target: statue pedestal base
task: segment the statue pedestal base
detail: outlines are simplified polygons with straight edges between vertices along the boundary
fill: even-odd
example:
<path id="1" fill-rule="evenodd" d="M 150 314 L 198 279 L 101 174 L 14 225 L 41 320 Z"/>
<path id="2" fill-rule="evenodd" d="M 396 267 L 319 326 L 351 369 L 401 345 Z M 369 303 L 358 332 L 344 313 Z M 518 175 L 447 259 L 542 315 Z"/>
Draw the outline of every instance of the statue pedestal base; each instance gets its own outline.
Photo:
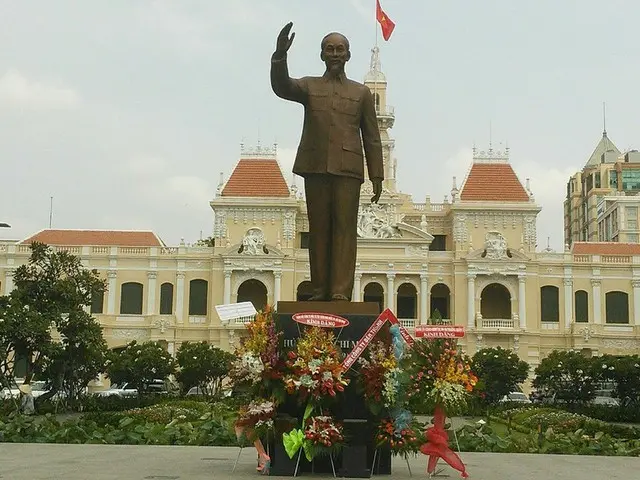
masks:
<path id="1" fill-rule="evenodd" d="M 381 418 L 374 417 L 367 408 L 361 395 L 356 392 L 355 376 L 350 375 L 351 383 L 339 397 L 339 401 L 330 408 L 332 414 L 338 421 L 343 422 L 347 441 L 345 450 L 333 459 L 338 476 L 350 478 L 370 477 L 375 451 L 375 433 Z M 277 303 L 277 329 L 283 333 L 284 350 L 293 349 L 304 326 L 294 321 L 292 316 L 297 313 L 315 312 L 337 315 L 348 320 L 350 324 L 343 328 L 335 328 L 334 332 L 337 338 L 337 343 L 345 354 L 352 350 L 356 344 L 380 314 L 380 305 L 375 302 L 349 302 L 345 301 L 325 302 L 287 302 Z M 275 444 L 282 443 L 282 434 L 287 433 L 292 428 L 300 428 L 305 406 L 298 404 L 295 396 L 290 396 L 278 409 L 278 415 L 295 419 L 292 425 L 287 425 L 285 430 L 276 428 Z M 296 465 L 297 455 L 291 461 L 282 448 L 272 448 L 271 475 L 293 476 L 291 468 Z M 320 457 L 309 463 L 303 454 L 300 462 L 299 473 L 332 473 L 330 458 Z M 391 452 L 387 449 L 380 449 L 377 455 L 373 474 L 391 474 Z M 388 323 L 378 334 L 378 338 L 390 342 Z"/>

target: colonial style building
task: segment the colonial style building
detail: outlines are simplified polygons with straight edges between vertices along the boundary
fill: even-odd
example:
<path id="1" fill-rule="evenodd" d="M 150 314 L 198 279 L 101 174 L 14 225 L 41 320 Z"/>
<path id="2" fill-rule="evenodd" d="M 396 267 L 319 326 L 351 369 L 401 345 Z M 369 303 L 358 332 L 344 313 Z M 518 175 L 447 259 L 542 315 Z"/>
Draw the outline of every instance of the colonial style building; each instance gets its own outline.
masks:
<path id="1" fill-rule="evenodd" d="M 511 348 L 534 367 L 552 349 L 577 349 L 589 355 L 640 353 L 640 244 L 579 242 L 581 237 L 572 237 L 571 246 L 560 252 L 537 249 L 536 220 L 540 210 L 529 187 L 520 181 L 509 162 L 509 151 L 476 150 L 468 172 L 460 186 L 454 177 L 451 193 L 442 203 L 418 203 L 397 188 L 394 142 L 390 135 L 395 116 L 387 101 L 387 82 L 381 71 L 376 48 L 365 82 L 373 90 L 383 142 L 385 173 L 384 191 L 378 206 L 369 203 L 373 188 L 368 180 L 363 185 L 358 229 L 359 243 L 353 301 L 374 301 L 393 310 L 409 330 L 427 321 L 437 309 L 446 322 L 466 326 L 463 344 L 469 354 L 489 345 Z M 29 243 L 35 239 L 79 256 L 87 267 L 96 269 L 107 279 L 108 289 L 103 298 L 95 298 L 91 310 L 104 327 L 104 336 L 113 348 L 132 340 L 162 340 L 173 353 L 182 342 L 205 340 L 226 349 L 233 348 L 243 331 L 243 319 L 221 322 L 214 306 L 251 300 L 257 308 L 283 300 L 306 299 L 310 295 L 308 249 L 308 222 L 303 195 L 295 185 L 288 185 L 279 166 L 276 148 L 242 148 L 240 157 L 227 181 L 221 181 L 213 200 L 213 238 L 210 246 L 183 244 L 168 247 L 152 232 L 44 230 L 20 242 L 0 244 L 0 278 L 3 293 L 11 292 L 13 269 L 29 260 Z"/>

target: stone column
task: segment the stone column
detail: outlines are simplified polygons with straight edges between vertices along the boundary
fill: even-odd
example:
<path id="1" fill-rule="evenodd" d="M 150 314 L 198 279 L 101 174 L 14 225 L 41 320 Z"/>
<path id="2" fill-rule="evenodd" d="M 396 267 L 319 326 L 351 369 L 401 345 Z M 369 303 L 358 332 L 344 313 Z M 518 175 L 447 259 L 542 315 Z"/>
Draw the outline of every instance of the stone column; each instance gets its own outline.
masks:
<path id="1" fill-rule="evenodd" d="M 594 324 L 602 324 L 601 288 L 601 279 L 591 279 L 592 291 L 592 300 L 593 314 Z"/>
<path id="2" fill-rule="evenodd" d="M 354 278 L 354 284 L 352 297 L 354 302 L 358 302 L 361 301 L 361 283 L 362 273 L 358 272 L 356 272 Z"/>
<path id="3" fill-rule="evenodd" d="M 14 269 L 10 268 L 9 268 L 5 270 L 5 288 L 4 293 L 5 295 L 9 295 L 13 289 L 14 287 L 13 281 Z"/>
<path id="4" fill-rule="evenodd" d="M 111 315 L 115 314 L 115 308 L 116 290 L 117 270 L 108 270 L 108 285 L 107 314 Z"/>
<path id="5" fill-rule="evenodd" d="M 224 270 L 224 279 L 223 298 L 223 302 L 226 306 L 231 303 L 231 280 L 232 270 Z"/>
<path id="6" fill-rule="evenodd" d="M 395 273 L 387 273 L 387 308 L 388 308 L 395 312 L 395 282 L 394 283 L 395 277 Z"/>
<path id="7" fill-rule="evenodd" d="M 281 295 L 281 280 L 282 272 L 280 271 L 275 271 L 273 272 L 274 276 L 274 297 L 273 299 L 275 304 L 280 301 Z"/>
<path id="8" fill-rule="evenodd" d="M 150 271 L 147 273 L 148 277 L 148 282 L 147 305 L 147 310 L 146 314 L 151 315 L 155 314 L 157 310 L 156 307 L 156 287 L 157 271 Z"/>
<path id="9" fill-rule="evenodd" d="M 640 326 L 640 279 L 632 280 L 633 294 L 633 307 L 634 315 L 633 317 L 635 326 Z"/>
<path id="10" fill-rule="evenodd" d="M 475 282 L 476 274 L 469 273 L 467 277 L 468 279 L 468 300 L 467 298 L 468 306 L 468 312 L 467 327 L 472 329 L 476 327 L 475 322 Z"/>
<path id="11" fill-rule="evenodd" d="M 426 324 L 428 320 L 430 315 L 429 308 L 429 299 L 428 274 L 420 274 L 420 308 L 419 319 L 418 324 Z"/>
<path id="12" fill-rule="evenodd" d="M 564 282 L 564 315 L 565 319 L 564 326 L 565 329 L 569 329 L 571 324 L 573 321 L 573 281 L 569 278 L 565 278 L 563 284 Z"/>
<path id="13" fill-rule="evenodd" d="M 518 292 L 519 322 L 520 322 L 519 327 L 524 330 L 526 327 L 526 276 L 522 275 L 518 275 L 518 283 L 519 287 Z"/>
<path id="14" fill-rule="evenodd" d="M 184 305 L 184 288 L 185 272 L 179 270 L 176 275 L 177 279 L 176 284 L 177 288 L 176 299 L 176 311 L 175 309 L 176 321 L 179 323 L 183 323 Z"/>

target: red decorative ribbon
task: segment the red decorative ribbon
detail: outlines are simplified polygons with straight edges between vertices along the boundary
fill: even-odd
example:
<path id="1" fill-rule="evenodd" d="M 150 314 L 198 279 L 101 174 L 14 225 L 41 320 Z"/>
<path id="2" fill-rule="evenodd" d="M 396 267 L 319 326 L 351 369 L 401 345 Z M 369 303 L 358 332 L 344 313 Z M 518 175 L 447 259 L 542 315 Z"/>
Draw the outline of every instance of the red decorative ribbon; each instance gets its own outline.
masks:
<path id="1" fill-rule="evenodd" d="M 447 432 L 444 428 L 445 414 L 441 406 L 439 405 L 435 407 L 433 425 L 425 431 L 427 442 L 420 447 L 420 451 L 429 457 L 427 468 L 427 473 L 432 474 L 435 470 L 439 458 L 441 458 L 453 468 L 461 472 L 462 478 L 467 478 L 466 468 L 458 455 L 449 448 L 449 441 Z"/>

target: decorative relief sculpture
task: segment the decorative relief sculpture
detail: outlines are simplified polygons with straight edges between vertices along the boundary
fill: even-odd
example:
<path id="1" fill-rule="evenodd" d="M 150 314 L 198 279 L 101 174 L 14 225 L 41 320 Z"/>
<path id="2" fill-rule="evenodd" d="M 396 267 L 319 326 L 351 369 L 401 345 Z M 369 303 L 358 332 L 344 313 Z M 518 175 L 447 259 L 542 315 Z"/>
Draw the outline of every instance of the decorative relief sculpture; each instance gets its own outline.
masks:
<path id="1" fill-rule="evenodd" d="M 226 219 L 226 212 L 222 211 L 217 211 L 215 215 L 214 227 L 213 236 L 215 238 L 225 238 L 227 234 Z"/>
<path id="2" fill-rule="evenodd" d="M 536 227 L 535 216 L 528 216 L 524 218 L 524 240 L 527 245 L 534 248 L 537 242 Z"/>
<path id="3" fill-rule="evenodd" d="M 466 221 L 466 215 L 459 215 L 454 218 L 453 234 L 455 242 L 463 243 L 467 241 L 468 235 L 468 231 Z"/>
<path id="4" fill-rule="evenodd" d="M 403 236 L 397 227 L 390 224 L 388 217 L 383 210 L 382 206 L 375 204 L 370 204 L 362 207 L 358 221 L 357 229 L 358 235 L 362 238 L 397 238 Z"/>
<path id="5" fill-rule="evenodd" d="M 615 348 L 627 350 L 634 350 L 640 346 L 640 342 L 630 339 L 602 339 L 602 346 L 606 348 Z"/>
<path id="6" fill-rule="evenodd" d="M 112 329 L 112 337 L 117 338 L 121 338 L 134 340 L 142 340 L 148 338 L 148 334 L 145 330 L 137 329 Z"/>
<path id="7" fill-rule="evenodd" d="M 268 254 L 269 252 L 266 246 L 264 234 L 260 228 L 252 228 L 247 231 L 242 241 L 242 244 L 238 252 L 247 255 L 255 255 Z"/>
<path id="8" fill-rule="evenodd" d="M 503 259 L 508 257 L 507 246 L 506 240 L 502 234 L 496 231 L 492 231 L 487 233 L 485 239 L 485 251 L 486 253 L 485 258 L 495 260 Z"/>
<path id="9" fill-rule="evenodd" d="M 296 221 L 295 214 L 293 210 L 288 210 L 283 213 L 283 236 L 285 240 L 289 241 L 294 238 Z"/>
<path id="10" fill-rule="evenodd" d="M 166 330 L 171 324 L 170 319 L 166 318 L 161 317 L 161 318 L 155 320 L 152 324 L 154 326 L 159 329 L 161 334 L 165 334 Z"/>

